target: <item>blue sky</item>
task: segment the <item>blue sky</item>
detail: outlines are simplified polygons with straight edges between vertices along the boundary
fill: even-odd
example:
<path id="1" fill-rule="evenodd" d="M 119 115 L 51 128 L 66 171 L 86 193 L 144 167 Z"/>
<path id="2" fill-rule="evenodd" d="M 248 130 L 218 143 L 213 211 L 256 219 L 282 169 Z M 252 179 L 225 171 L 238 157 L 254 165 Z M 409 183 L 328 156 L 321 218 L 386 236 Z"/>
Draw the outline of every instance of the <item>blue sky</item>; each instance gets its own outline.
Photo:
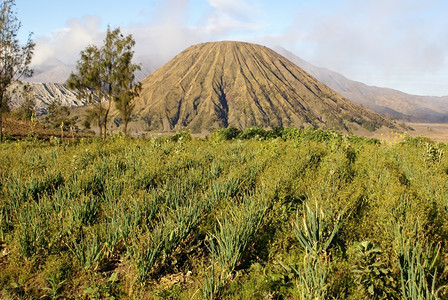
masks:
<path id="1" fill-rule="evenodd" d="M 122 0 L 63 0 L 16 0 L 16 11 L 22 23 L 21 38 L 25 39 L 28 33 L 32 31 L 36 47 L 33 63 L 37 65 L 54 58 L 69 64 L 76 62 L 80 51 L 90 44 L 101 44 L 107 26 L 119 27 L 127 34 L 133 34 L 136 44 L 136 56 L 150 55 L 162 61 L 166 61 L 190 45 L 202 42 L 221 40 L 240 40 L 271 46 L 281 46 L 313 64 L 339 72 L 351 79 L 373 85 L 394 88 L 410 93 L 424 95 L 448 95 L 448 6 L 447 0 L 301 0 L 294 1 L 278 0 Z"/>

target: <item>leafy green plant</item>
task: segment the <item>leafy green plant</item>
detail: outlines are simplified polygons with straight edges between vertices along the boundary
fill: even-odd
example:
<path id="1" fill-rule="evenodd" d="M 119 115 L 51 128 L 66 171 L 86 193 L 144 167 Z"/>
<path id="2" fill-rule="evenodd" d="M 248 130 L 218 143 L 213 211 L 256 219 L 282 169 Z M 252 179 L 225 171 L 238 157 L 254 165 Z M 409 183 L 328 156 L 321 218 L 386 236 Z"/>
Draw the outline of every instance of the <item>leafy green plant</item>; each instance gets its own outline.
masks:
<path id="1" fill-rule="evenodd" d="M 91 269 L 96 270 L 104 255 L 104 246 L 100 238 L 100 232 L 97 230 L 89 230 L 85 233 L 81 230 L 78 236 L 71 235 L 71 239 L 67 245 L 71 252 L 75 256 L 79 263 L 82 268 L 87 269 Z"/>
<path id="2" fill-rule="evenodd" d="M 444 153 L 442 149 L 436 145 L 435 144 L 426 142 L 428 143 L 425 143 L 425 147 L 424 160 L 429 163 L 433 163 L 440 162 Z"/>
<path id="3" fill-rule="evenodd" d="M 437 278 L 437 269 L 435 266 L 440 250 L 440 244 L 424 244 L 417 238 L 410 236 L 403 227 L 394 222 L 394 231 L 398 250 L 398 266 L 400 270 L 400 277 L 401 291 L 403 299 L 439 299 L 438 295 L 442 289 L 446 288 L 446 284 L 436 288 Z"/>
<path id="4" fill-rule="evenodd" d="M 214 299 L 218 299 L 221 295 L 225 283 L 225 279 L 220 271 L 216 269 L 214 264 L 212 263 L 208 269 L 204 271 L 204 279 L 201 283 L 201 291 L 204 299 L 212 300 Z"/>
<path id="5" fill-rule="evenodd" d="M 118 277 L 118 272 L 113 272 L 104 284 L 91 283 L 87 288 L 83 289 L 83 293 L 91 299 L 106 299 L 110 300 L 120 298 L 121 294 L 117 287 Z"/>
<path id="6" fill-rule="evenodd" d="M 212 134 L 211 136 L 211 140 L 216 143 L 217 142 L 225 141 L 230 140 L 237 138 L 241 131 L 236 128 L 232 127 L 228 127 L 230 128 L 224 128 L 215 130 Z"/>
<path id="7" fill-rule="evenodd" d="M 171 140 L 177 142 L 184 142 L 189 141 L 192 139 L 191 134 L 189 129 L 183 128 L 175 133 L 174 135 L 170 137 Z"/>
<path id="8" fill-rule="evenodd" d="M 135 266 L 137 273 L 137 277 L 140 282 L 144 282 L 148 279 L 150 271 L 154 266 L 156 262 L 163 250 L 164 232 L 162 226 L 158 226 L 151 231 L 147 231 L 132 238 L 132 243 L 129 247 L 131 258 Z"/>
<path id="9" fill-rule="evenodd" d="M 61 280 L 61 279 L 57 274 L 53 274 L 53 276 L 47 277 L 46 280 L 49 286 L 42 288 L 48 293 L 44 296 L 49 298 L 50 299 L 58 299 L 63 297 L 60 294 L 66 283 L 66 280 Z"/>
<path id="10" fill-rule="evenodd" d="M 298 292 L 299 290 L 300 299 L 307 300 L 322 300 L 327 299 L 327 290 L 328 286 L 327 282 L 327 278 L 329 271 L 328 267 L 328 263 L 326 260 L 314 257 L 309 254 L 305 254 L 302 268 L 298 269 L 293 268 L 293 269 L 298 277 L 297 284 Z"/>
<path id="11" fill-rule="evenodd" d="M 246 197 L 244 202 L 239 206 L 235 206 L 234 209 L 217 220 L 218 226 L 213 234 L 209 234 L 209 248 L 212 255 L 212 260 L 217 263 L 221 271 L 228 277 L 235 268 L 248 244 L 259 227 L 267 208 L 266 203 L 258 203 L 249 197 Z"/>
<path id="12" fill-rule="evenodd" d="M 238 138 L 242 139 L 246 139 L 263 140 L 266 138 L 267 134 L 267 133 L 263 128 L 257 127 L 253 127 L 245 129 L 238 134 Z"/>
<path id="13" fill-rule="evenodd" d="M 47 244 L 47 225 L 44 219 L 39 214 L 39 212 L 34 205 L 30 204 L 31 205 L 26 205 L 20 216 L 20 217 L 17 221 L 16 236 L 18 243 L 18 247 L 20 255 L 25 258 L 30 258 L 34 255 L 38 253 L 39 250 L 44 250 Z"/>
<path id="14" fill-rule="evenodd" d="M 370 143 L 366 138 L 346 136 L 331 131 L 291 128 L 275 128 L 265 131 L 264 140 L 238 138 L 214 143 L 212 139 L 192 139 L 188 141 L 172 141 L 168 138 L 132 139 L 115 136 L 104 141 L 98 138 L 76 142 L 17 141 L 0 145 L 0 297 L 37 299 L 41 297 L 122 298 L 284 298 L 363 299 L 412 297 L 446 297 L 447 272 L 442 272 L 448 228 L 446 176 L 447 156 L 442 154 L 435 162 L 425 161 L 425 143 Z M 400 235 L 385 229 L 394 217 L 401 223 Z M 408 229 L 415 223 L 421 224 L 418 231 Z M 439 149 L 445 151 L 445 145 L 430 142 Z M 113 273 L 118 274 L 112 283 L 107 280 Z"/>
<path id="15" fill-rule="evenodd" d="M 78 201 L 72 202 L 72 217 L 74 224 L 88 225 L 93 223 L 95 219 L 98 214 L 98 202 L 97 198 L 90 196 L 83 196 Z"/>
<path id="16" fill-rule="evenodd" d="M 313 210 L 308 203 L 304 203 L 304 214 L 300 221 L 298 211 L 295 219 L 292 223 L 293 232 L 299 243 L 305 251 L 302 267 L 298 269 L 291 265 L 290 266 L 295 272 L 298 277 L 297 282 L 298 291 L 301 299 L 326 299 L 328 285 L 327 280 L 330 264 L 327 251 L 331 244 L 340 227 L 340 222 L 341 214 L 337 217 L 333 224 L 331 224 L 332 221 L 327 218 L 316 202 Z"/>
<path id="17" fill-rule="evenodd" d="M 320 209 L 316 201 L 313 210 L 307 202 L 304 206 L 305 212 L 300 221 L 298 210 L 297 212 L 295 221 L 292 224 L 293 233 L 306 252 L 314 256 L 325 254 L 332 242 L 340 227 L 340 222 L 341 216 L 337 217 L 333 224 L 330 223 L 331 221 L 327 219 L 322 209 Z"/>
<path id="18" fill-rule="evenodd" d="M 354 244 L 352 251 L 354 263 L 352 270 L 354 281 L 358 286 L 358 289 L 363 291 L 365 295 L 372 299 L 382 299 L 387 298 L 393 293 L 394 285 L 394 281 L 393 274 L 381 259 L 381 253 L 383 252 L 370 241 L 364 241 Z"/>

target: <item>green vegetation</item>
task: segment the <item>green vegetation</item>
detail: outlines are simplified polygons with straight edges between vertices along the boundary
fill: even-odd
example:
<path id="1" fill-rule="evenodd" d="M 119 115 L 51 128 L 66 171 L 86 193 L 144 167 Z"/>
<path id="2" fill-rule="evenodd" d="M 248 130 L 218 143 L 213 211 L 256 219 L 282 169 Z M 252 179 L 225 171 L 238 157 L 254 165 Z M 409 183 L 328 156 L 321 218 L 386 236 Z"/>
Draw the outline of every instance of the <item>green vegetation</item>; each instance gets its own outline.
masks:
<path id="1" fill-rule="evenodd" d="M 24 45 L 20 45 L 18 38 L 18 34 L 21 27 L 21 23 L 17 18 L 16 14 L 13 9 L 15 5 L 15 0 L 5 0 L 0 3 L 0 144 L 3 140 L 3 121 L 2 114 L 8 111 L 9 107 L 9 96 L 8 87 L 20 77 L 30 77 L 33 73 L 29 66 L 32 57 L 33 51 L 35 45 L 31 39 L 31 33 L 28 37 L 28 42 Z"/>
<path id="2" fill-rule="evenodd" d="M 85 50 L 81 51 L 80 58 L 77 63 L 77 74 L 72 72 L 67 82 L 68 88 L 78 90 L 80 99 L 88 99 L 93 106 L 86 121 L 89 122 L 93 119 L 97 119 L 100 130 L 100 134 L 105 139 L 107 135 L 109 116 L 112 100 L 116 103 L 116 107 L 119 111 L 123 121 L 125 134 L 127 133 L 127 125 L 131 117 L 134 106 L 133 99 L 139 95 L 140 89 L 140 83 L 136 83 L 134 72 L 140 70 L 140 66 L 132 63 L 134 53 L 133 49 L 135 42 L 131 35 L 123 36 L 119 28 L 112 30 L 108 27 L 104 44 L 100 47 L 93 45 L 88 46 Z"/>
<path id="3" fill-rule="evenodd" d="M 448 224 L 448 161 L 445 144 L 438 144 L 422 138 L 406 138 L 394 144 L 384 144 L 376 140 L 313 129 L 275 128 L 271 130 L 251 128 L 246 130 L 222 129 L 203 139 L 192 139 L 186 129 L 169 138 L 132 139 L 120 136 L 73 141 L 7 141 L 0 146 L 0 299 L 54 299 L 58 298 L 101 299 L 141 298 L 152 299 L 447 299 L 447 250 Z"/>
<path id="4" fill-rule="evenodd" d="M 45 123 L 49 125 L 50 127 L 55 128 L 61 128 L 61 130 L 67 131 L 71 128 L 76 127 L 76 118 L 69 118 L 70 114 L 70 109 L 66 106 L 62 105 L 60 101 L 57 100 L 53 102 L 48 106 L 48 113 L 45 117 Z"/>

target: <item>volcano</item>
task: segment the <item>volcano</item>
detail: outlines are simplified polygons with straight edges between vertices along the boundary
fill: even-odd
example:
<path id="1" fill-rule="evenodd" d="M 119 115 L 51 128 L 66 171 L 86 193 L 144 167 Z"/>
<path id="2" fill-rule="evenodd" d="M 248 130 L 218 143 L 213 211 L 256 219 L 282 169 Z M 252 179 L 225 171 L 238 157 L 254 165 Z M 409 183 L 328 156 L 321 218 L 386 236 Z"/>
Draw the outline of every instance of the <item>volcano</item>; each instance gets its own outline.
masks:
<path id="1" fill-rule="evenodd" d="M 267 128 L 279 126 L 312 127 L 324 129 L 330 129 L 346 132 L 355 132 L 360 129 L 374 130 L 383 126 L 394 127 L 389 120 L 341 96 L 320 82 L 284 57 L 267 47 L 250 43 L 225 41 L 199 44 L 188 48 L 142 81 L 142 91 L 140 97 L 135 100 L 135 114 L 141 129 L 156 131 L 168 131 L 187 127 L 193 132 L 207 132 L 218 128 L 233 127 L 240 129 L 256 126 Z"/>

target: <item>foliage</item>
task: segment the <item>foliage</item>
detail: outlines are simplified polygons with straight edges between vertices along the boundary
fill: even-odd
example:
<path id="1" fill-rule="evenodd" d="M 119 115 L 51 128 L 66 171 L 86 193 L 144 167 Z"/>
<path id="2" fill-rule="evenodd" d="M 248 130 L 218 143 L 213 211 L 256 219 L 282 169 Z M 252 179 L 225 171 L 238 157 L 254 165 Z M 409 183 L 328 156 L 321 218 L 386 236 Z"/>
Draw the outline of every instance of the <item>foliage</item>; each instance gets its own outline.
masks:
<path id="1" fill-rule="evenodd" d="M 406 227 L 401 226 L 394 222 L 394 230 L 398 253 L 398 264 L 400 271 L 400 282 L 402 295 L 404 299 L 439 299 L 438 295 L 443 288 L 446 288 L 446 284 L 436 288 L 437 276 L 437 269 L 435 266 L 440 250 L 440 245 L 429 244 L 425 245 L 420 239 L 416 239 L 415 232 L 412 236 L 406 231 Z"/>
<path id="2" fill-rule="evenodd" d="M 112 30 L 108 28 L 103 46 L 90 45 L 80 53 L 80 58 L 77 63 L 77 74 L 72 73 L 68 81 L 68 87 L 72 89 L 78 89 L 80 98 L 88 98 L 91 103 L 96 103 L 103 108 L 95 108 L 94 113 L 92 112 L 99 120 L 98 124 L 102 129 L 103 137 L 106 138 L 107 132 L 107 124 L 112 101 L 115 100 L 118 105 L 117 107 L 123 116 L 126 123 L 132 111 L 132 105 L 131 101 L 140 91 L 139 85 L 134 84 L 135 77 L 133 73 L 141 68 L 137 65 L 132 63 L 133 53 L 132 49 L 135 43 L 131 35 L 123 36 L 119 28 Z"/>
<path id="3" fill-rule="evenodd" d="M 236 128 L 232 127 L 228 127 L 230 128 L 224 128 L 218 129 L 213 132 L 210 138 L 216 142 L 231 140 L 237 138 L 241 131 Z"/>
<path id="4" fill-rule="evenodd" d="M 23 76 L 28 77 L 32 76 L 32 71 L 29 66 L 33 54 L 34 44 L 31 39 L 31 34 L 29 35 L 27 43 L 23 46 L 20 45 L 20 41 L 18 39 L 18 33 L 21 27 L 21 23 L 17 18 L 13 8 L 15 4 L 15 0 L 4 0 L 0 5 L 0 144 L 3 140 L 2 135 L 2 114 L 7 110 L 8 104 L 8 94 L 7 89 L 11 84 L 14 81 Z"/>
<path id="5" fill-rule="evenodd" d="M 76 119 L 72 118 L 69 118 L 70 114 L 69 107 L 62 105 L 60 101 L 54 100 L 48 107 L 48 113 L 45 118 L 45 122 L 49 124 L 52 128 L 63 128 L 63 130 L 67 131 L 76 124 Z"/>
<path id="6" fill-rule="evenodd" d="M 13 90 L 13 93 L 19 93 L 23 95 L 24 100 L 20 106 L 15 112 L 14 110 L 14 115 L 20 120 L 26 120 L 31 121 L 35 113 L 35 102 L 30 93 L 31 93 L 31 87 L 29 83 L 22 83 L 24 84 L 19 84 L 16 89 Z"/>
<path id="7" fill-rule="evenodd" d="M 105 113 L 105 109 L 103 105 L 96 103 L 89 109 L 87 111 L 86 117 L 84 121 L 84 127 L 89 130 L 92 122 L 96 122 L 96 125 L 99 127 L 100 131 L 100 136 L 102 136 L 103 130 L 103 118 L 102 118 Z"/>
<path id="8" fill-rule="evenodd" d="M 327 281 L 328 271 L 328 263 L 326 260 L 315 257 L 309 254 L 305 254 L 303 265 L 300 270 L 294 269 L 294 270 L 299 277 L 297 281 L 297 286 L 299 291 L 300 299 L 319 300 L 323 300 L 327 298 L 327 290 L 328 286 Z"/>
<path id="9" fill-rule="evenodd" d="M 189 141 L 192 139 L 191 134 L 189 129 L 183 128 L 175 133 L 175 134 L 170 137 L 171 140 L 177 142 Z"/>
<path id="10" fill-rule="evenodd" d="M 357 242 L 353 247 L 352 252 L 354 262 L 353 263 L 352 270 L 354 278 L 354 282 L 358 285 L 358 289 L 362 291 L 364 295 L 372 299 L 382 299 L 387 298 L 387 295 L 393 294 L 394 282 L 392 271 L 388 269 L 386 264 L 381 259 L 381 253 L 383 252 L 370 241 Z"/>
<path id="11" fill-rule="evenodd" d="M 293 233 L 305 252 L 302 266 L 298 269 L 291 265 L 290 268 L 295 272 L 298 277 L 297 283 L 300 299 L 326 299 L 327 295 L 327 286 L 328 288 L 327 278 L 329 270 L 329 258 L 327 251 L 331 244 L 340 227 L 340 216 L 335 220 L 334 225 L 319 207 L 317 202 L 314 203 L 314 209 L 310 208 L 309 204 L 305 202 L 304 209 L 304 214 L 300 223 L 299 217 L 297 212 L 295 221 L 292 224 Z"/>
<path id="12" fill-rule="evenodd" d="M 391 299 L 446 298 L 448 279 L 446 271 L 448 224 L 447 156 L 436 154 L 428 159 L 426 143 L 379 144 L 368 139 L 312 129 L 275 128 L 250 131 L 259 134 L 246 139 L 236 137 L 232 139 L 192 138 L 187 129 L 171 137 L 136 139 L 118 135 L 105 140 L 99 138 L 74 141 L 54 139 L 48 142 L 17 141 L 2 143 L 0 152 L 0 298 L 99 298 L 262 299 Z M 446 145 L 430 143 L 443 153 Z"/>
<path id="13" fill-rule="evenodd" d="M 319 208 L 317 202 L 316 202 L 313 210 L 306 202 L 305 207 L 305 213 L 301 221 L 299 219 L 298 214 L 296 215 L 296 219 L 293 223 L 293 231 L 300 244 L 309 255 L 316 257 L 321 254 L 325 254 L 339 229 L 340 223 L 340 217 L 337 218 L 334 225 L 330 224 L 322 209 Z"/>
<path id="14" fill-rule="evenodd" d="M 127 130 L 129 121 L 131 121 L 132 113 L 134 109 L 135 105 L 133 101 L 137 97 L 138 97 L 141 91 L 141 83 L 134 84 L 135 78 L 133 72 L 140 68 L 138 65 L 132 65 L 128 70 L 122 70 L 125 72 L 130 72 L 130 74 L 125 77 L 128 82 L 122 83 L 128 86 L 128 90 L 122 91 L 119 95 L 114 98 L 115 104 L 117 109 L 120 113 L 120 115 L 124 124 L 124 134 L 127 135 Z"/>
<path id="15" fill-rule="evenodd" d="M 243 130 L 239 133 L 238 137 L 242 139 L 252 139 L 261 140 L 265 138 L 266 136 L 266 132 L 263 128 L 257 127 L 252 127 Z"/>

